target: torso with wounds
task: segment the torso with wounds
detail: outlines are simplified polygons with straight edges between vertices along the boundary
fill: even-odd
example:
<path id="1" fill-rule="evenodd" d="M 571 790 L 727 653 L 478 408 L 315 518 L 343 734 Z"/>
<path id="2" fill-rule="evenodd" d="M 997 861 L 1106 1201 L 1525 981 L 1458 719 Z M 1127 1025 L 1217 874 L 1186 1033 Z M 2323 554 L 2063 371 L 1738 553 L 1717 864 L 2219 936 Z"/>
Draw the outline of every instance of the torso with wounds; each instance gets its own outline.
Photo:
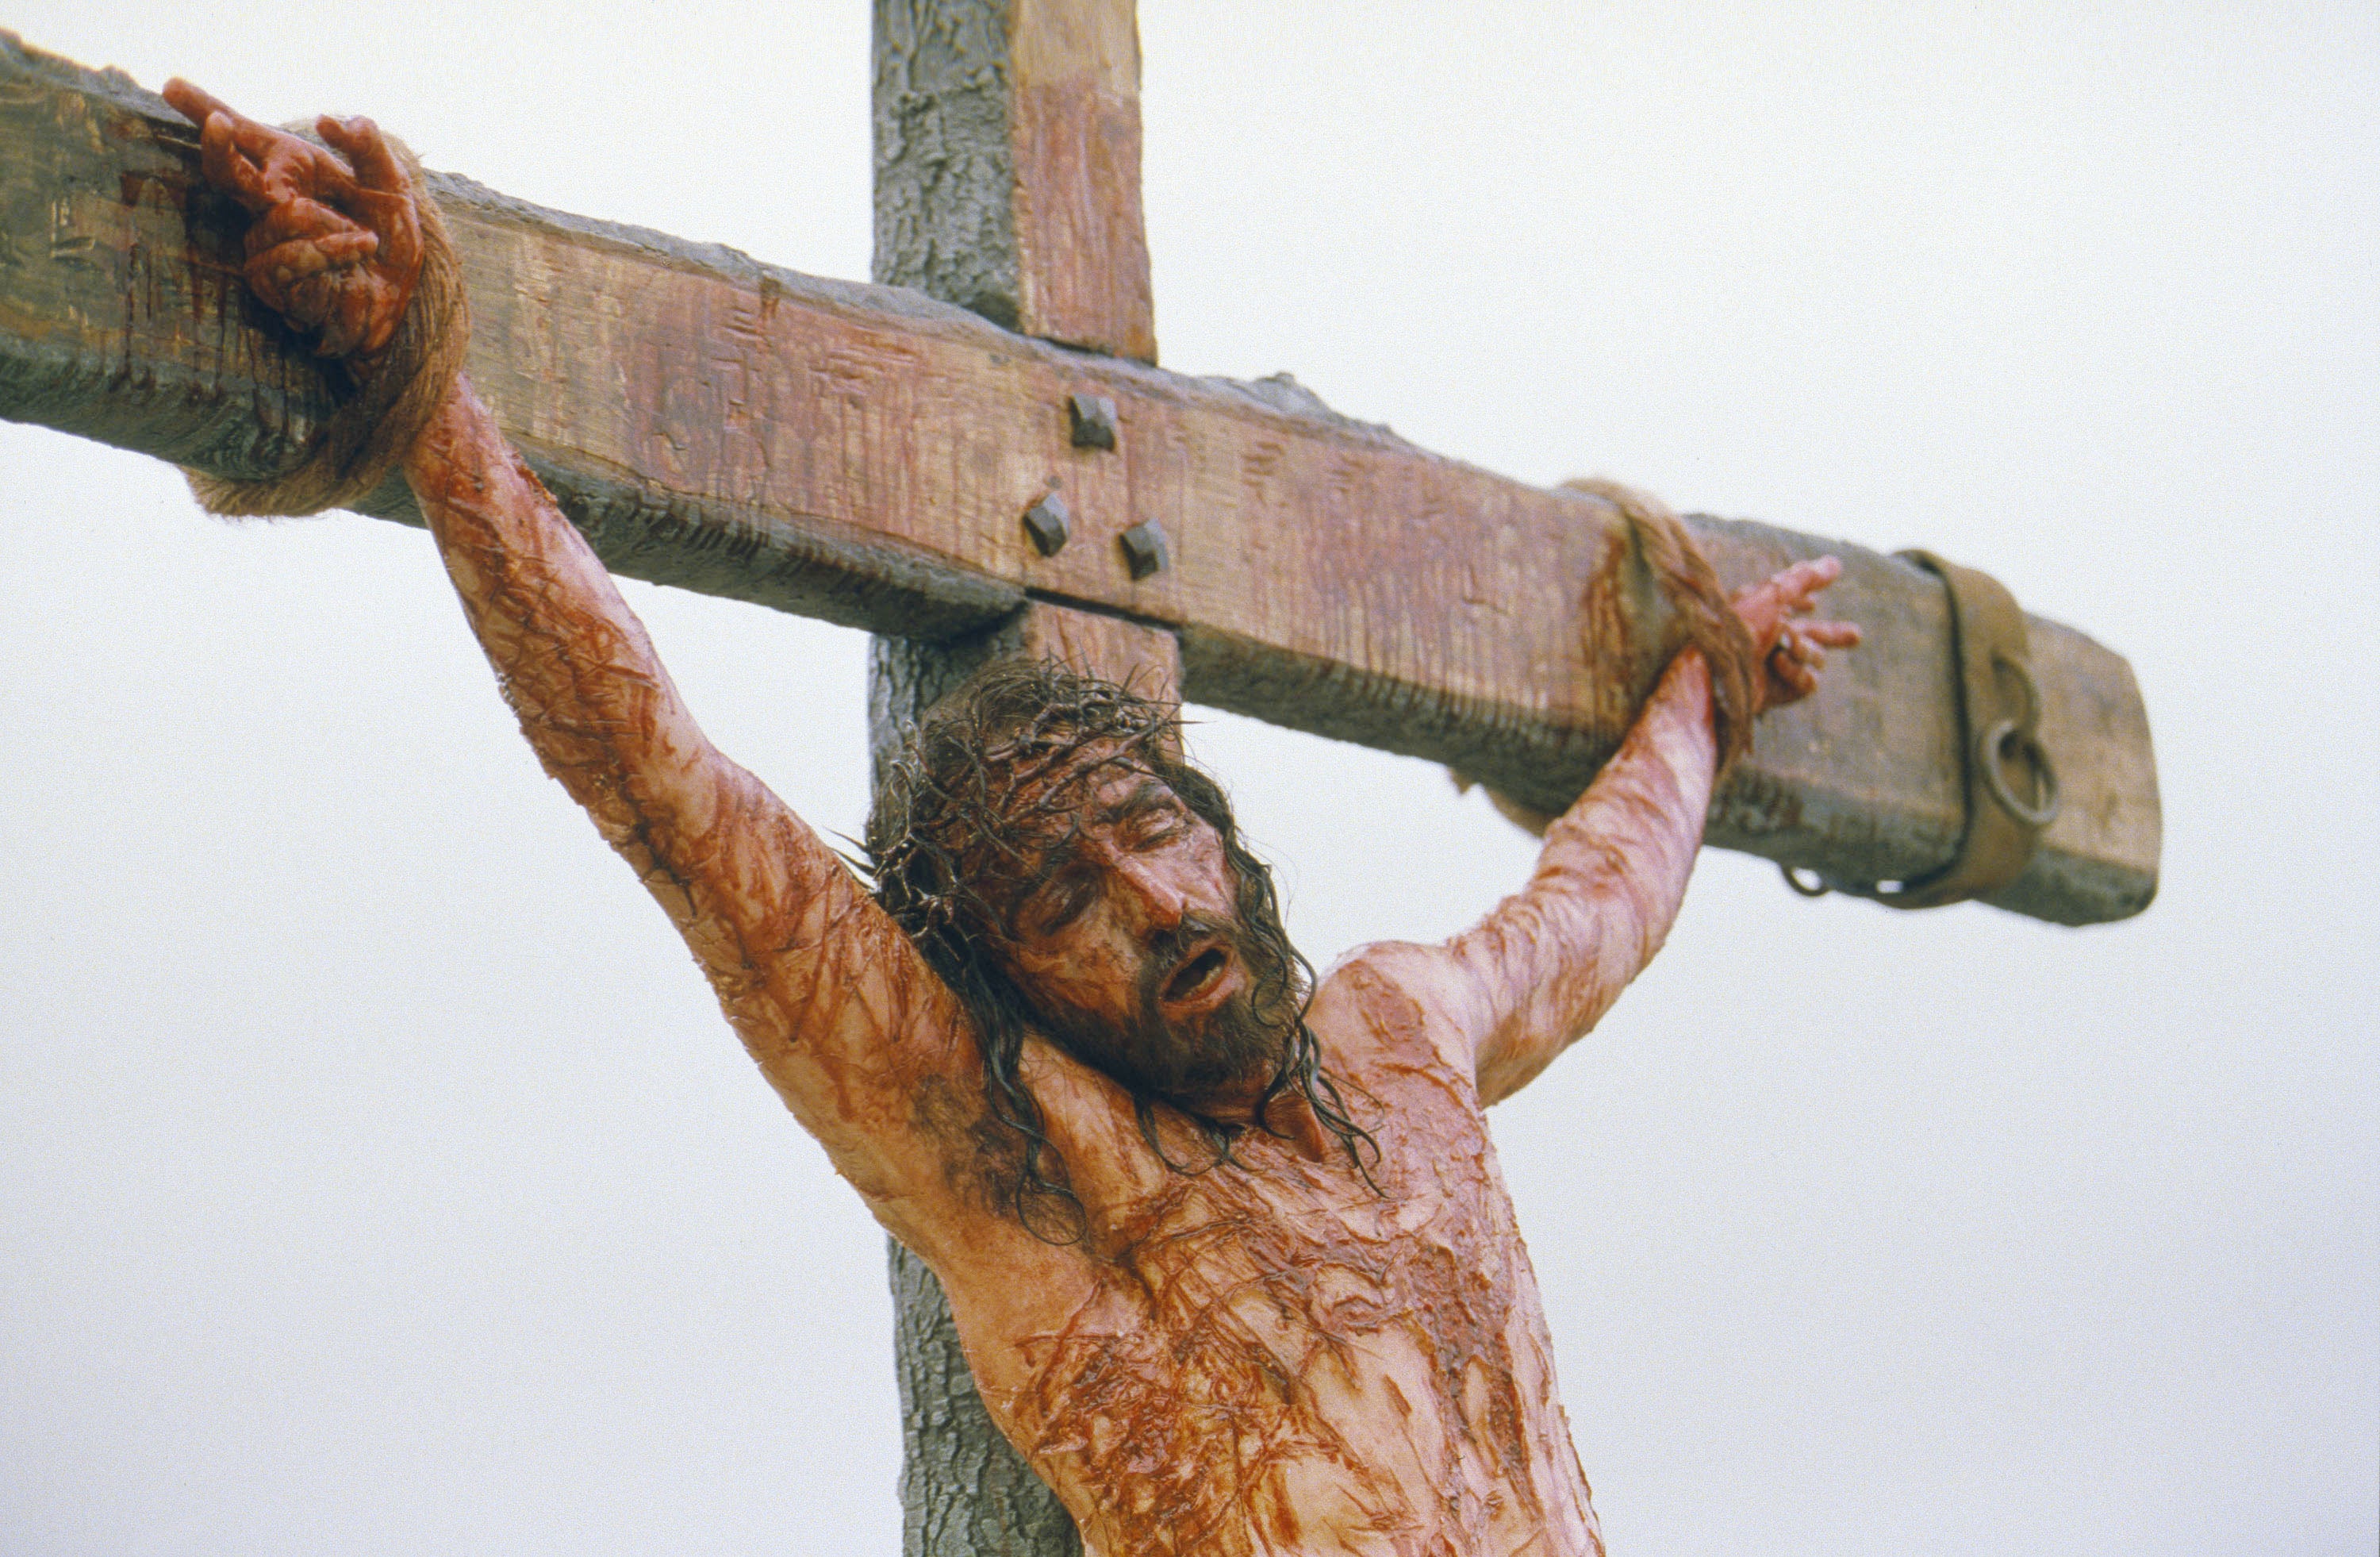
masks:
<path id="1" fill-rule="evenodd" d="M 1802 564 L 1714 612 L 1728 629 L 1674 660 L 1619 753 L 1547 836 L 1534 877 L 1471 931 L 1442 945 L 1374 944 L 1315 979 L 1281 935 L 1269 877 L 1239 841 L 1220 791 L 1181 756 L 1172 712 L 1105 684 L 1028 664 L 982 675 L 928 715 L 869 823 L 872 892 L 796 816 L 702 736 L 603 568 L 507 444 L 465 378 L 452 374 L 422 395 L 380 396 L 421 424 L 376 440 L 402 460 L 470 620 L 532 745 L 678 925 L 758 1064 L 884 1225 L 940 1275 L 989 1411 L 1103 1553 L 1598 1553 L 1601 1540 L 1557 1392 L 1544 1314 L 1482 1114 L 1589 1028 L 1660 944 L 1683 894 L 1722 748 L 1713 685 L 1739 715 L 1809 692 L 1825 650 L 1856 641 L 1853 628 L 1805 616 L 1833 564 Z M 455 360 L 398 331 L 423 259 L 407 173 L 367 121 L 322 122 L 328 151 L 244 119 L 182 82 L 167 96 L 201 126 L 207 176 L 253 212 L 249 284 L 365 381 Z"/>

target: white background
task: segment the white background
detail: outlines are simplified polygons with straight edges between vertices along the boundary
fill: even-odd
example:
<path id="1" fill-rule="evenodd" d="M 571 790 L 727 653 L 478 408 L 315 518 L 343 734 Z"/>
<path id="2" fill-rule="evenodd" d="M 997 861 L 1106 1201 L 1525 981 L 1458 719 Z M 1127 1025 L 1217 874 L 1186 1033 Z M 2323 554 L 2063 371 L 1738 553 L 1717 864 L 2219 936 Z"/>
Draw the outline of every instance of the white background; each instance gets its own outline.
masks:
<path id="1" fill-rule="evenodd" d="M 2074 933 L 1970 906 L 1919 917 L 1793 897 L 1756 861 L 1709 855 L 1668 952 L 1599 1030 L 1495 1121 L 1559 1344 L 1568 1406 L 1615 1553 L 2352 1553 L 2374 1551 L 2380 1403 L 2380 1094 L 2373 590 L 2380 578 L 2380 14 L 2369 6 L 1145 4 L 1147 206 L 1164 359 L 1185 371 L 1294 372 L 1339 408 L 1528 480 L 1602 471 L 1694 507 L 1972 560 L 2132 660 L 2157 736 L 2168 837 L 2163 896 L 2142 919 Z M 12 1554 L 892 1552 L 896 1433 L 879 1235 L 742 1057 L 667 926 L 520 746 L 419 532 L 347 517 L 237 529 L 200 517 L 167 468 L 42 432 L 0 427 L 0 1551 Z M 0 19 L 33 43 L 156 85 L 177 70 L 263 117 L 370 111 L 440 165 L 535 201 L 731 244 L 807 272 L 865 278 L 869 247 L 866 6 L 157 5 L 22 0 Z M 1524 875 L 1528 845 L 1431 768 L 1215 717 L 1197 734 L 1286 878 L 1293 930 L 1319 960 L 1361 939 L 1449 933 Z M 690 699 L 717 736 L 824 829 L 856 832 L 865 807 L 859 639 L 753 608 L 630 586 Z"/>

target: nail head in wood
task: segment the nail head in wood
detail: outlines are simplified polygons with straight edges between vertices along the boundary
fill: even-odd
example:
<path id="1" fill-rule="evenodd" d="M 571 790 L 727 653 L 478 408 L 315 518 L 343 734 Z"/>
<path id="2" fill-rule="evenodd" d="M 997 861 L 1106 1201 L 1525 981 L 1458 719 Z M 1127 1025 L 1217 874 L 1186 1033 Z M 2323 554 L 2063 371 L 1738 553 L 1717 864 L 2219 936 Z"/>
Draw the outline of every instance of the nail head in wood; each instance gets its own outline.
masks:
<path id="1" fill-rule="evenodd" d="M 1023 524 L 1038 553 L 1045 558 L 1056 555 L 1067 542 L 1070 533 L 1068 507 L 1062 496 L 1052 492 L 1033 504 L 1023 515 Z"/>
<path id="2" fill-rule="evenodd" d="M 1069 403 L 1073 445 L 1078 448 L 1115 449 L 1117 441 L 1117 411 L 1114 400 L 1110 396 L 1078 393 L 1071 395 Z"/>
<path id="3" fill-rule="evenodd" d="M 1148 520 L 1133 526 L 1119 536 L 1119 542 L 1123 552 L 1131 577 L 1135 580 L 1145 578 L 1165 567 L 1169 560 L 1169 551 L 1164 532 L 1155 521 Z"/>

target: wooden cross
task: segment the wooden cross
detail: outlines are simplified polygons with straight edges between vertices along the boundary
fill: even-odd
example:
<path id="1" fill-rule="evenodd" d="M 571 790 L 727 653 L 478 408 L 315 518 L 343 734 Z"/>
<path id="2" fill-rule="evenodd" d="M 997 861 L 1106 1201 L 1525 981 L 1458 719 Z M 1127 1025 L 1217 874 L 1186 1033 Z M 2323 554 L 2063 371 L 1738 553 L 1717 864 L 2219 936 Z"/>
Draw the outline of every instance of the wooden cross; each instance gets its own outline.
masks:
<path id="1" fill-rule="evenodd" d="M 437 186 L 468 263 L 480 322 L 472 372 L 517 443 L 618 571 L 866 626 L 882 635 L 877 702 L 892 721 L 969 658 L 1007 647 L 1058 652 L 1114 674 L 1140 667 L 1195 700 L 1453 764 L 1545 810 L 1565 804 L 1608 753 L 1673 641 L 1661 602 L 1636 581 L 1605 505 L 1492 477 L 1335 415 L 1291 383 L 1197 380 L 1158 371 L 1138 196 L 1137 44 L 1129 0 L 878 0 L 878 286 L 820 281 L 668 238 L 532 209 L 452 177 Z M 0 61 L 0 412 L 233 476 L 285 468 L 332 403 L 320 375 L 238 290 L 234 211 L 197 188 L 191 128 L 137 86 L 8 46 Z M 1870 633 L 1817 700 L 1777 715 L 1714 809 L 1710 840 L 1850 881 L 1921 878 L 1952 856 L 1965 825 L 1961 722 L 1939 584 L 1890 557 L 1751 524 L 1698 521 L 1700 538 L 1731 583 L 1819 550 L 1841 553 L 1849 572 L 1828 602 Z M 2044 736 L 2066 777 L 2065 809 L 2000 906 L 2078 924 L 2135 913 L 2155 891 L 2158 814 L 2144 717 L 2124 663 L 2068 627 L 2031 624 Z M 916 1272 L 899 1265 L 911 1550 L 1061 1550 L 1072 1537 L 989 1429 L 947 1424 L 973 1393 Z M 368 506 L 404 519 L 410 499 L 391 488 Z M 1583 631 L 1590 598 L 1617 630 Z"/>

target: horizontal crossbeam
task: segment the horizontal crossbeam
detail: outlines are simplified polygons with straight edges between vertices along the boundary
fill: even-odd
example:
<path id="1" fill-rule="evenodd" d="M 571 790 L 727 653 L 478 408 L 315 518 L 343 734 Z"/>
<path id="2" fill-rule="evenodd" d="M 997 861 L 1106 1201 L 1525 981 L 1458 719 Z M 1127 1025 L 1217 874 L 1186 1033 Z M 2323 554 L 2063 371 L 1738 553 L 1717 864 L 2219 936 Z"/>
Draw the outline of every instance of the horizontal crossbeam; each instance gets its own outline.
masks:
<path id="1" fill-rule="evenodd" d="M 941 639 L 988 626 L 1036 598 L 1172 628 L 1181 639 L 1184 698 L 1282 724 L 1450 763 L 1539 809 L 1560 809 L 1606 759 L 1679 638 L 1607 505 L 1495 476 L 1333 413 L 1293 383 L 1196 378 L 1035 341 L 903 289 L 823 280 L 760 264 L 735 251 L 537 209 L 443 174 L 432 179 L 467 270 L 477 319 L 471 372 L 507 432 L 615 571 L 900 636 Z M 91 72 L 0 37 L 0 412 L 226 476 L 259 477 L 287 468 L 334 402 L 311 359 L 240 288 L 237 212 L 198 179 L 194 128 L 121 74 Z M 1963 829 L 1959 719 L 1945 599 L 1935 578 L 1876 552 L 1751 523 L 1695 518 L 1696 532 L 1730 584 L 1825 551 L 1847 565 L 1828 604 L 1869 634 L 1813 701 L 1775 714 L 1715 806 L 1710 841 L 1849 880 L 1911 880 L 1949 861 Z M 1992 900 L 2019 913 L 2075 924 L 2137 913 L 2155 890 L 2159 809 L 2144 712 L 2126 663 L 2074 629 L 2031 621 L 2043 738 L 2058 761 L 2066 801 L 2026 872 Z M 1023 517 L 1050 495 L 1063 502 L 1069 540 L 1046 556 Z M 385 517 L 419 517 L 395 484 L 364 505 Z M 1145 524 L 1162 533 L 1163 566 L 1122 537 Z"/>

